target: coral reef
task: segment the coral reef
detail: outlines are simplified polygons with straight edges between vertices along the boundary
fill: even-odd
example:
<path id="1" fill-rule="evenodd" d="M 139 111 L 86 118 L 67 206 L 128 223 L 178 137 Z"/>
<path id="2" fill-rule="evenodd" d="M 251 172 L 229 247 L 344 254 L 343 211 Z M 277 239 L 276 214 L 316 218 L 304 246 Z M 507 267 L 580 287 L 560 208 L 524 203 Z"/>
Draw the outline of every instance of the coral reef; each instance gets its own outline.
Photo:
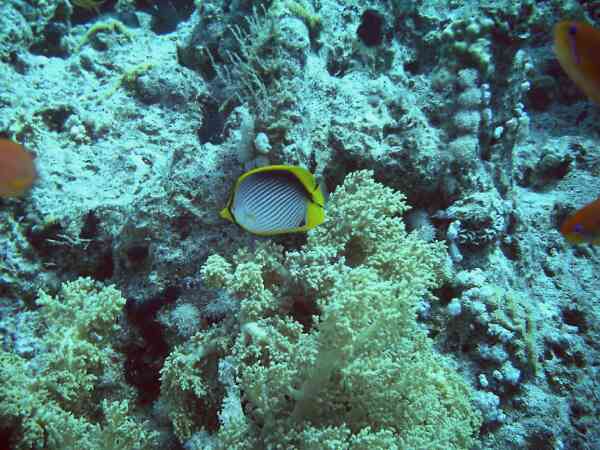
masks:
<path id="1" fill-rule="evenodd" d="M 458 1 L 292 0 L 117 0 L 7 0 L 0 3 L 0 138 L 18 141 L 34 155 L 39 178 L 27 196 L 0 200 L 0 395 L 0 442 L 10 440 L 13 448 L 106 448 L 107 439 L 121 439 L 122 448 L 230 448 L 272 445 L 345 448 L 405 448 L 431 438 L 432 445 L 474 449 L 600 448 L 598 383 L 600 259 L 594 246 L 568 244 L 558 230 L 567 215 L 600 196 L 599 111 L 563 72 L 552 50 L 552 26 L 561 19 L 582 20 L 600 28 L 597 1 L 467 0 Z M 269 163 L 298 164 L 312 171 L 332 195 L 326 224 L 308 235 L 259 240 L 218 219 L 232 182 L 247 168 Z M 440 433 L 414 425 L 415 415 Z M 130 430 L 147 430 L 136 441 Z"/>
<path id="2" fill-rule="evenodd" d="M 280 246 L 267 242 L 258 244 L 254 250 L 241 250 L 230 260 L 214 254 L 208 258 L 202 273 L 208 285 L 221 288 L 241 303 L 235 317 L 199 333 L 169 355 L 162 370 L 162 394 L 171 411 L 170 416 L 179 439 L 185 442 L 199 432 L 216 434 L 219 448 L 400 448 L 470 448 L 480 419 L 470 404 L 472 393 L 459 374 L 433 348 L 432 343 L 416 322 L 416 306 L 443 279 L 446 256 L 441 243 L 427 243 L 406 232 L 402 221 L 396 216 L 408 209 L 401 195 L 375 182 L 368 171 L 351 173 L 330 198 L 327 221 L 308 235 L 307 243 L 299 250 L 284 252 Z M 224 381 L 227 366 L 233 366 L 235 384 Z"/>
<path id="3" fill-rule="evenodd" d="M 59 297 L 53 297 L 41 291 L 37 303 L 39 307 L 29 325 L 41 339 L 33 354 L 25 357 L 4 349 L 0 353 L 0 416 L 4 424 L 10 423 L 19 433 L 11 438 L 17 444 L 15 448 L 76 449 L 84 447 L 90 449 L 106 450 L 118 447 L 132 449 L 146 449 L 157 443 L 157 433 L 145 428 L 142 422 L 135 419 L 132 409 L 135 402 L 135 393 L 125 381 L 122 369 L 123 355 L 112 347 L 121 328 L 116 322 L 126 301 L 114 287 L 101 287 L 88 277 L 63 284 Z"/>

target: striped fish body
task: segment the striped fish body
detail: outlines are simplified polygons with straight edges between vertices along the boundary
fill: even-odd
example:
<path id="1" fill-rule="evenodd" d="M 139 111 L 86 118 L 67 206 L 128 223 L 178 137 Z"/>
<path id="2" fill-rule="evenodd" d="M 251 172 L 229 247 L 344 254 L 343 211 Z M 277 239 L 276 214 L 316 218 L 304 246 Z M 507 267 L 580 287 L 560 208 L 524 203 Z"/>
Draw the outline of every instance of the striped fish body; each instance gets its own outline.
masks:
<path id="1" fill-rule="evenodd" d="M 237 181 L 226 206 L 221 212 L 222 217 L 236 223 L 247 231 L 259 235 L 271 235 L 306 231 L 324 221 L 324 213 L 323 208 L 324 198 L 312 174 L 301 167 L 280 165 L 260 167 L 245 173 Z"/>

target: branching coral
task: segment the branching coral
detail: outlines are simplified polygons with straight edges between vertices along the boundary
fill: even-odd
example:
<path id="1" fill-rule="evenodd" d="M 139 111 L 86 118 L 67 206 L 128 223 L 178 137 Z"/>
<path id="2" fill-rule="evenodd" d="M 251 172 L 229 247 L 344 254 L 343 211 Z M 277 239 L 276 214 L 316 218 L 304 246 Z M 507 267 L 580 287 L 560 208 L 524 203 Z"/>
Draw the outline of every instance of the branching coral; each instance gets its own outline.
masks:
<path id="1" fill-rule="evenodd" d="M 394 448 L 466 449 L 472 445 L 481 419 L 470 403 L 470 388 L 433 348 L 430 340 L 416 322 L 416 306 L 444 276 L 446 253 L 441 243 L 426 243 L 407 233 L 399 216 L 408 209 L 402 195 L 375 182 L 370 172 L 362 171 L 350 175 L 332 196 L 327 207 L 328 220 L 309 233 L 306 245 L 298 251 L 285 252 L 281 247 L 269 242 L 259 243 L 254 251 L 243 250 L 229 260 L 217 255 L 210 256 L 203 269 L 205 281 L 212 286 L 222 288 L 240 301 L 239 315 L 228 326 L 219 325 L 204 334 L 201 348 L 210 348 L 210 340 L 215 339 L 217 352 L 197 358 L 194 345 L 178 349 L 168 358 L 173 361 L 193 358 L 192 376 L 203 377 L 203 384 L 214 382 L 215 372 L 206 372 L 207 363 L 216 367 L 216 361 L 227 359 L 235 369 L 235 387 L 240 395 L 237 419 L 224 418 L 232 403 L 232 386 L 209 394 L 212 404 L 223 402 L 220 411 L 187 412 L 197 427 L 179 438 L 187 439 L 192 431 L 213 433 L 219 444 L 214 448 L 300 448 L 304 449 L 351 448 L 389 449 Z M 219 422 L 214 431 L 204 427 L 200 415 L 217 414 Z M 189 396 L 206 397 L 204 390 L 198 395 L 178 387 L 179 392 Z M 164 383 L 164 395 L 169 396 L 172 386 Z M 237 331 L 228 344 L 222 337 Z M 229 328 L 229 332 L 216 332 L 220 326 Z"/>
<path id="2" fill-rule="evenodd" d="M 246 18 L 244 27 L 236 26 L 229 28 L 237 49 L 233 51 L 228 51 L 223 55 L 231 67 L 218 65 L 209 51 L 207 54 L 215 71 L 223 84 L 227 103 L 235 98 L 242 103 L 248 100 L 258 116 L 264 120 L 271 114 L 271 105 L 273 93 L 280 90 L 279 81 L 281 74 L 282 66 L 281 45 L 277 43 L 278 29 L 278 21 L 263 7 L 253 9 L 253 14 Z"/>
<path id="3" fill-rule="evenodd" d="M 100 287 L 91 279 L 83 278 L 63 285 L 60 296 L 54 297 L 40 291 L 37 327 L 43 330 L 41 338 L 45 349 L 32 360 L 27 360 L 9 352 L 0 352 L 0 418 L 18 431 L 16 449 L 79 449 L 106 450 L 116 448 L 146 449 L 151 447 L 157 436 L 155 432 L 145 431 L 139 422 L 128 415 L 134 395 L 122 376 L 122 356 L 111 347 L 111 340 L 119 329 L 116 320 L 126 301 L 114 287 Z"/>
<path id="4" fill-rule="evenodd" d="M 216 415 L 223 392 L 223 387 L 217 383 L 217 364 L 218 358 L 223 356 L 226 348 L 231 345 L 232 338 L 222 333 L 224 329 L 214 328 L 208 332 L 196 334 L 182 346 L 175 349 L 166 360 L 161 371 L 162 404 L 166 407 L 176 435 L 183 440 L 191 438 L 194 431 L 203 427 L 210 429 L 216 427 Z M 193 414 L 197 410 L 203 411 L 202 415 Z"/>

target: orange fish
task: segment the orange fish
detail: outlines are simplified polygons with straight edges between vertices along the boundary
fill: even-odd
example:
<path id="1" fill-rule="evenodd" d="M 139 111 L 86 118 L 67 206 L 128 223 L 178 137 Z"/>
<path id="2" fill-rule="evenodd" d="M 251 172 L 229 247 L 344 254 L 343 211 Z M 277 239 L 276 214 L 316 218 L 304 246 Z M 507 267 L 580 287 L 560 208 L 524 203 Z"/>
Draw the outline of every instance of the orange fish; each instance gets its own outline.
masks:
<path id="1" fill-rule="evenodd" d="M 561 227 L 561 232 L 570 243 L 575 244 L 585 243 L 600 244 L 600 198 L 580 209 L 564 221 Z"/>
<path id="2" fill-rule="evenodd" d="M 21 145 L 9 140 L 0 138 L 0 197 L 13 197 L 23 195 L 31 186 L 36 178 L 36 171 L 32 155 L 25 150 Z"/>
<path id="3" fill-rule="evenodd" d="M 596 103 L 600 104 L 600 30 L 582 22 L 570 21 L 562 21 L 554 26 L 554 51 L 563 69 L 581 90 Z"/>

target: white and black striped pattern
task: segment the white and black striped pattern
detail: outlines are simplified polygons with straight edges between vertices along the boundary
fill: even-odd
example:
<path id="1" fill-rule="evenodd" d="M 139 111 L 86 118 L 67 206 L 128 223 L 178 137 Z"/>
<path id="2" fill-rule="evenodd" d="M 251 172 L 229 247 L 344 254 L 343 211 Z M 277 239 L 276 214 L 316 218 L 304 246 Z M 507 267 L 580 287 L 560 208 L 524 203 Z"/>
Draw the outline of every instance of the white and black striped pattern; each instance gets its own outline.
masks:
<path id="1" fill-rule="evenodd" d="M 300 227 L 305 224 L 308 196 L 304 187 L 294 175 L 284 171 L 275 170 L 266 172 L 260 172 L 250 175 L 243 180 L 236 190 L 231 208 L 231 212 L 237 223 L 250 232 L 267 234 Z"/>

